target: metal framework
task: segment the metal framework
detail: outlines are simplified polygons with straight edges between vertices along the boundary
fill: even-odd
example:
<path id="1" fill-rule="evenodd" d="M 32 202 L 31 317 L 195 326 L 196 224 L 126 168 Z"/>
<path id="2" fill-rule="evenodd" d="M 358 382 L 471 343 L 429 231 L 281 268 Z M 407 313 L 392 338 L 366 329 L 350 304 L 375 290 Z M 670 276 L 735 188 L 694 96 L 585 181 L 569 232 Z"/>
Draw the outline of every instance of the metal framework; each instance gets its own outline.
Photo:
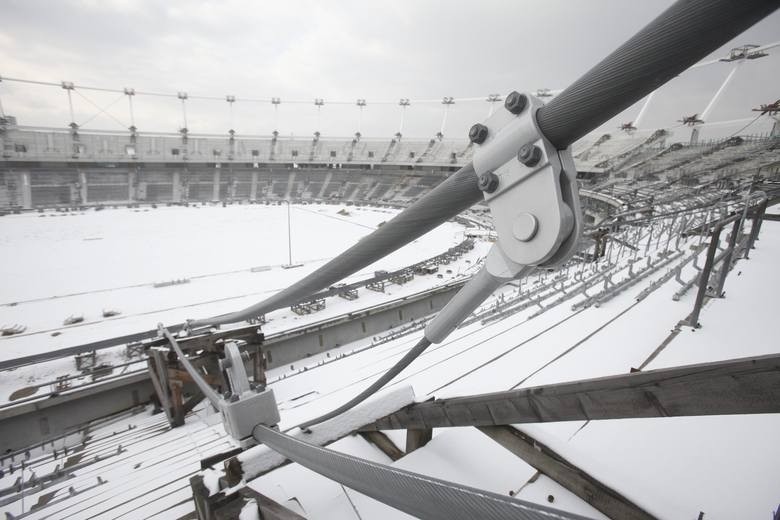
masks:
<path id="1" fill-rule="evenodd" d="M 565 421 L 742 414 L 780 413 L 780 354 L 759 357 L 700 364 L 555 384 L 487 394 L 442 399 L 414 404 L 363 427 L 364 431 L 395 429 L 412 429 L 475 426 L 486 426 Z"/>

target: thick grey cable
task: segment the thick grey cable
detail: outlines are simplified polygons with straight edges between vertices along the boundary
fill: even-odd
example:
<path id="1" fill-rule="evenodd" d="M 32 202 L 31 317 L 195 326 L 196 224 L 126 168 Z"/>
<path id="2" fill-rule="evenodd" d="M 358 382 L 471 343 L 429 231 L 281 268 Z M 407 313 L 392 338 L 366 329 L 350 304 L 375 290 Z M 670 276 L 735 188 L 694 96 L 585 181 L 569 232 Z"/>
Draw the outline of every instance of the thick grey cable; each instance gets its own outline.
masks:
<path id="1" fill-rule="evenodd" d="M 424 337 L 411 349 L 394 365 L 378 379 L 368 387 L 352 399 L 343 405 L 333 410 L 314 419 L 304 422 L 298 426 L 304 430 L 313 425 L 323 422 L 339 415 L 351 409 L 368 398 L 375 393 L 402 371 L 409 365 L 431 345 L 431 341 Z"/>
<path id="2" fill-rule="evenodd" d="M 679 0 L 644 28 L 537 112 L 538 124 L 544 135 L 559 149 L 565 148 L 632 104 L 659 87 L 722 45 L 777 9 L 780 5 L 776 0 Z"/>
<path id="3" fill-rule="evenodd" d="M 471 520 L 475 519 L 494 520 L 514 519 L 519 520 L 586 520 L 582 516 L 486 491 L 366 460 L 310 444 L 262 425 L 256 425 L 253 431 L 254 439 L 295 462 L 317 473 L 417 518 L 428 520 Z"/>
<path id="4" fill-rule="evenodd" d="M 173 335 L 159 323 L 158 328 L 171 345 L 185 369 L 189 373 L 193 380 L 201 391 L 211 402 L 218 410 L 220 407 L 221 397 L 203 380 L 201 376 L 185 356 Z"/>
<path id="5" fill-rule="evenodd" d="M 453 217 L 482 199 L 482 193 L 479 189 L 473 167 L 469 164 L 448 178 L 427 194 L 384 225 L 326 264 L 293 285 L 265 300 L 240 311 L 210 318 L 190 321 L 190 326 L 195 327 L 233 323 L 254 318 L 271 311 L 291 305 L 373 263 Z"/>

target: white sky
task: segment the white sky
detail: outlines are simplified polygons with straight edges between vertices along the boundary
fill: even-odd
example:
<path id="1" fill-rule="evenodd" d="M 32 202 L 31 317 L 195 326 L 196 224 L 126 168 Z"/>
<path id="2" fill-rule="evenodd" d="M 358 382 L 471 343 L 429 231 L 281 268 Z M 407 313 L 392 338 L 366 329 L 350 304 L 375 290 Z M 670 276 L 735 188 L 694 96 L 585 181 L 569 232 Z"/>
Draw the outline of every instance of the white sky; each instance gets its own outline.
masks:
<path id="1" fill-rule="evenodd" d="M 457 102 L 457 98 L 567 86 L 670 5 L 672 1 L 636 2 L 593 0 L 588 2 L 483 0 L 479 2 L 451 1 L 244 1 L 58 0 L 0 0 L 0 76 L 115 88 L 132 87 L 138 90 L 203 95 L 283 99 L 276 123 L 270 103 L 235 102 L 232 126 L 239 134 L 268 134 L 276 127 L 283 134 L 310 135 L 317 129 L 325 135 L 349 136 L 358 129 L 357 97 L 367 99 L 361 129 L 365 136 L 387 137 L 399 130 L 400 110 L 396 104 L 380 105 L 372 102 L 455 97 L 444 133 L 450 137 L 465 136 L 469 126 L 487 115 L 487 103 Z M 724 63 L 686 72 L 656 94 L 642 127 L 674 126 L 682 114 L 701 113 L 733 65 Z M 752 117 L 751 108 L 780 98 L 780 47 L 769 57 L 743 64 L 709 118 L 711 122 Z M 63 127 L 70 121 L 66 93 L 62 89 L 2 81 L 0 98 L 6 113 L 17 116 L 20 124 Z M 135 96 L 136 125 L 140 130 L 175 131 L 182 126 L 181 106 L 176 99 Z M 227 101 L 188 100 L 188 125 L 192 133 L 225 133 L 231 126 Z M 441 128 L 443 105 L 415 103 L 407 110 L 404 135 L 429 138 Z M 84 91 L 85 96 L 101 107 L 117 100 L 109 111 L 118 121 L 100 114 L 84 127 L 119 130 L 130 125 L 127 100 L 116 94 Z M 723 56 L 731 47 L 748 43 L 767 44 L 780 40 L 780 13 L 775 13 L 715 53 Z M 98 111 L 80 96 L 74 95 L 75 120 L 82 124 Z M 607 131 L 637 116 L 638 104 L 602 128 Z M 325 99 L 319 124 L 313 98 Z M 292 99 L 312 100 L 298 105 L 283 102 Z M 328 101 L 350 101 L 348 105 L 328 105 Z"/>

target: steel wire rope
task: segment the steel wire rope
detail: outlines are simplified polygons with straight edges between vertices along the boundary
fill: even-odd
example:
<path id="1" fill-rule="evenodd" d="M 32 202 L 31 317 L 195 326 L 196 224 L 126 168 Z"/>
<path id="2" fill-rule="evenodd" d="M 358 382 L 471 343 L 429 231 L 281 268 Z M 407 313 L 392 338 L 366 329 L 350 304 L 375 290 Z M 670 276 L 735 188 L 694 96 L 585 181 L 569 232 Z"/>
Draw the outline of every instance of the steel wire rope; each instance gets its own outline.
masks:
<path id="1" fill-rule="evenodd" d="M 401 372 L 408 366 L 432 344 L 427 338 L 422 337 L 415 346 L 411 349 L 396 363 L 376 380 L 365 389 L 346 403 L 336 408 L 313 419 L 305 421 L 298 426 L 302 430 L 306 431 L 311 426 L 323 422 L 339 415 L 353 408 L 370 397 Z"/>
<path id="2" fill-rule="evenodd" d="M 305 431 L 311 426 L 325 421 L 347 411 L 368 398 L 375 393 L 404 369 L 417 357 L 421 355 L 430 344 L 422 346 L 427 339 L 423 337 L 420 342 L 376 381 L 348 402 L 327 413 L 321 415 L 313 419 L 300 423 L 297 427 Z M 562 323 L 584 311 L 586 309 L 580 309 L 544 330 L 477 367 L 428 393 L 430 395 L 507 355 L 518 348 L 539 337 Z M 529 321 L 525 320 L 451 356 L 426 367 L 392 384 L 392 386 L 468 351 L 494 338 Z M 325 394 L 320 394 L 317 398 L 329 395 L 371 378 L 378 374 L 376 373 Z M 631 307 L 605 324 L 583 340 L 583 342 L 633 307 Z M 312 402 L 308 401 L 287 409 L 293 409 Z M 284 431 L 289 431 L 295 428 L 294 426 Z M 575 348 L 574 347 L 564 353 L 564 355 Z M 477 328 L 474 332 L 481 330 Z"/>
<path id="3" fill-rule="evenodd" d="M 507 519 L 526 520 L 557 519 L 584 519 L 581 516 L 484 490 L 462 485 L 413 472 L 394 466 L 389 466 L 311 444 L 259 424 L 253 430 L 254 439 L 293 461 L 317 473 L 395 508 L 419 518 L 434 520 L 471 520 L 478 518 L 489 520 Z"/>
<path id="4" fill-rule="evenodd" d="M 380 374 L 384 373 L 384 371 L 375 372 L 356 381 L 353 381 L 345 385 L 324 394 L 319 394 L 317 398 L 323 397 L 338 392 L 367 380 L 371 379 Z M 481 331 L 482 329 L 477 328 L 464 335 L 442 343 L 430 351 L 424 353 L 423 355 L 429 354 L 464 338 Z M 512 325 L 505 329 L 467 348 L 469 350 L 495 338 L 520 326 L 526 322 L 521 322 Z M 286 409 L 294 409 L 310 403 L 312 401 L 305 402 Z M 435 363 L 421 370 L 426 370 L 436 366 L 447 359 Z M 289 431 L 297 427 L 303 428 L 303 422 L 302 425 L 293 426 L 284 431 Z M 387 359 L 396 355 L 394 354 L 383 359 Z M 408 379 L 404 377 L 401 381 Z"/>
<path id="5" fill-rule="evenodd" d="M 481 369 L 490 364 L 507 355 L 518 348 L 536 339 L 547 332 L 577 315 L 586 310 L 587 309 L 583 308 L 560 320 L 541 332 L 525 340 L 506 351 L 499 354 L 477 367 L 462 374 L 450 381 L 436 388 L 428 393 L 429 396 Z"/>
<path id="6" fill-rule="evenodd" d="M 99 108 L 99 111 L 89 118 L 78 125 L 81 128 L 85 126 L 90 122 L 104 113 L 108 116 L 107 110 L 109 109 L 125 97 L 126 95 L 122 94 L 107 105 L 103 108 Z"/>
<path id="7" fill-rule="evenodd" d="M 74 88 L 73 91 L 83 99 L 97 109 L 100 113 L 104 113 L 112 119 L 123 128 L 127 128 L 127 126 L 121 121 L 110 113 L 106 112 L 98 105 L 92 101 L 83 94 L 77 89 Z"/>
<path id="8" fill-rule="evenodd" d="M 502 335 L 515 329 L 528 322 L 530 319 L 526 319 L 473 344 L 468 347 L 430 365 L 421 368 L 417 371 L 403 378 L 393 382 L 390 386 L 394 386 L 456 357 L 482 345 Z M 586 309 L 580 309 L 517 345 L 510 347 L 510 351 L 514 350 L 527 343 L 539 337 L 564 322 L 585 310 Z M 381 372 L 376 372 L 357 381 L 353 381 L 345 385 L 326 393 L 317 395 L 317 399 L 333 394 L 372 378 L 381 373 Z M 464 336 L 438 346 L 435 350 L 439 349 L 463 338 Z M 312 402 L 311 400 L 286 409 L 289 410 L 304 406 Z M 291 431 L 297 427 L 304 428 L 306 424 L 305 422 L 300 425 L 288 428 L 284 431 Z M 476 328 L 475 330 L 468 333 L 470 335 L 478 332 L 484 329 Z M 498 356 L 499 358 L 510 352 L 508 351 Z M 427 354 L 432 353 L 433 350 L 425 353 Z M 448 385 L 444 385 L 435 391 Z"/>
<path id="9" fill-rule="evenodd" d="M 742 132 L 746 129 L 751 126 L 761 118 L 764 114 L 760 114 L 757 116 L 748 123 L 743 127 L 730 135 L 729 138 L 733 137 Z"/>

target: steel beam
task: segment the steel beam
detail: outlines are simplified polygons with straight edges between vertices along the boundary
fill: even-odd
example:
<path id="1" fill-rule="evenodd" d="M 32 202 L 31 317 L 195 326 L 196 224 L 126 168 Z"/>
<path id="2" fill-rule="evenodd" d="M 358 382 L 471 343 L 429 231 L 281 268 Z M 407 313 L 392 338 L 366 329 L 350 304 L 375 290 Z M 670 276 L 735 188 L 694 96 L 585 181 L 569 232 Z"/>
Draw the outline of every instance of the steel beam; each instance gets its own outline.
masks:
<path id="1" fill-rule="evenodd" d="M 386 455 L 394 462 L 403 457 L 406 454 L 392 442 L 387 435 L 379 431 L 367 431 L 365 432 L 359 432 L 359 435 L 364 438 L 367 442 L 371 443 Z"/>
<path id="2" fill-rule="evenodd" d="M 780 413 L 780 353 L 759 357 L 700 364 L 555 384 L 495 393 L 437 400 L 413 404 L 362 428 L 362 430 L 421 429 L 460 426 L 481 426 L 583 420 L 739 414 Z"/>
<path id="3" fill-rule="evenodd" d="M 192 489 L 196 515 L 199 520 L 227 520 L 247 516 L 251 518 L 260 518 L 264 520 L 305 520 L 305 518 L 288 509 L 264 495 L 246 486 L 229 494 L 223 490 L 212 494 L 203 481 L 203 475 L 196 475 L 190 478 L 190 485 Z M 247 514 L 242 512 L 254 499 L 255 514 Z"/>
<path id="4" fill-rule="evenodd" d="M 610 518 L 629 520 L 651 520 L 656 518 L 613 489 L 602 483 L 581 469 L 572 464 L 545 445 L 526 434 L 510 426 L 484 426 L 477 429 L 539 471 L 553 480 Z"/>
<path id="5" fill-rule="evenodd" d="M 698 322 L 699 315 L 708 289 L 710 275 L 715 262 L 715 255 L 718 249 L 721 231 L 728 224 L 739 220 L 740 216 L 735 214 L 717 223 L 713 229 L 710 244 L 708 248 L 704 267 L 699 278 L 699 288 L 691 315 L 687 319 L 688 324 L 692 327 L 697 328 L 700 326 Z"/>
<path id="6" fill-rule="evenodd" d="M 415 450 L 424 446 L 432 439 L 432 428 L 424 428 L 422 429 L 410 429 L 407 431 L 406 442 L 406 454 L 410 453 Z"/>

